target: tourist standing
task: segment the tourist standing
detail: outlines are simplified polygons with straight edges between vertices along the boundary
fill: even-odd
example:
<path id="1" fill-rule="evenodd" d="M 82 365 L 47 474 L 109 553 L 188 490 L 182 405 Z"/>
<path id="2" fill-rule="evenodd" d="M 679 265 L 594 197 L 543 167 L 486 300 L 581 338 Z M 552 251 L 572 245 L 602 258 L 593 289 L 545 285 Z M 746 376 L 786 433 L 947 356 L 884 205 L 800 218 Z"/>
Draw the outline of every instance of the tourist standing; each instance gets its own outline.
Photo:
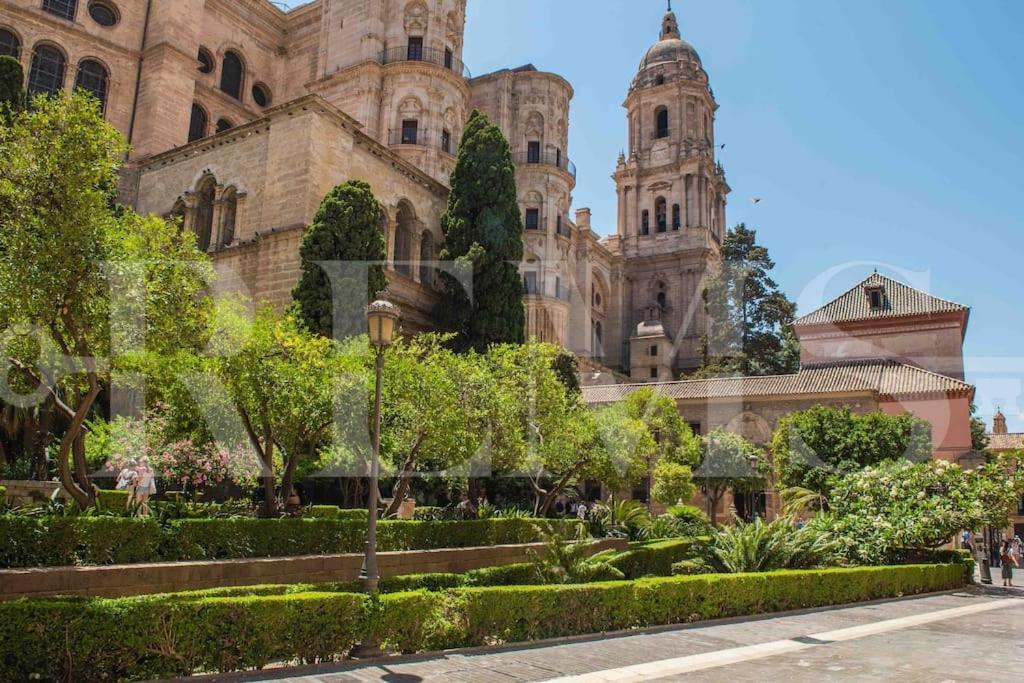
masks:
<path id="1" fill-rule="evenodd" d="M 1012 587 L 1013 570 L 1018 564 L 1017 559 L 1013 553 L 1012 546 L 1012 541 L 1006 539 L 1002 544 L 1000 552 L 1000 560 L 1002 565 L 1001 574 L 1004 587 Z"/>
<path id="2" fill-rule="evenodd" d="M 126 510 L 130 511 L 135 494 L 135 489 L 138 477 L 136 461 L 132 460 L 123 467 L 119 473 L 116 485 L 116 490 L 123 490 L 128 493 L 126 501 Z"/>
<path id="3" fill-rule="evenodd" d="M 149 515 L 148 499 L 156 493 L 155 474 L 149 465 L 148 458 L 141 459 L 137 470 L 138 476 L 135 488 L 135 501 L 141 515 Z"/>

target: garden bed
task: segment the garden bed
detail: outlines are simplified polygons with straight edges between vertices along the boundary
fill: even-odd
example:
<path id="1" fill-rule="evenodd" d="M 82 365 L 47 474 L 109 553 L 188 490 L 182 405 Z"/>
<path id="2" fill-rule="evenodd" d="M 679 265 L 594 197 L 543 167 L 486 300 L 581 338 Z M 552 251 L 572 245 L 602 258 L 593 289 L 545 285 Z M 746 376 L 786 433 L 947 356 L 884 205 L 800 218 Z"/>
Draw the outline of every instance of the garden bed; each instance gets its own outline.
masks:
<path id="1" fill-rule="evenodd" d="M 832 605 L 954 589 L 964 586 L 965 574 L 961 564 L 786 571 L 754 574 L 683 576 L 575 585 L 466 588 L 384 594 L 375 598 L 353 593 L 324 591 L 287 593 L 287 588 L 264 587 L 227 595 L 225 591 L 115 599 L 55 599 L 21 600 L 0 604 L 0 680 L 26 680 L 38 676 L 70 681 L 167 678 L 203 672 L 223 672 L 261 668 L 273 663 L 308 663 L 343 659 L 357 641 L 371 633 L 392 651 L 415 652 L 508 643 Z"/>

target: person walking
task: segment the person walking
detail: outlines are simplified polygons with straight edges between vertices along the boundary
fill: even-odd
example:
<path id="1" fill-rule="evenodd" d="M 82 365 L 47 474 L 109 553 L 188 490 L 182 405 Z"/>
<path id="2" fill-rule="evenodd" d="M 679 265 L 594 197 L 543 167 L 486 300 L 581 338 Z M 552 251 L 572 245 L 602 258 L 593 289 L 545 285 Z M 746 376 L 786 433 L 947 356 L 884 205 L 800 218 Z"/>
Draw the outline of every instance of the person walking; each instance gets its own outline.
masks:
<path id="1" fill-rule="evenodd" d="M 142 458 L 139 463 L 138 470 L 138 477 L 135 488 L 135 502 L 138 507 L 140 515 L 149 516 L 148 499 L 156 493 L 155 474 L 150 467 L 147 458 Z"/>
<path id="2" fill-rule="evenodd" d="M 1004 587 L 1013 587 L 1012 581 L 1014 568 L 1018 566 L 1018 562 L 1013 552 L 1011 540 L 1004 540 L 1000 549 L 1001 573 Z"/>
<path id="3" fill-rule="evenodd" d="M 135 488 L 138 477 L 136 460 L 131 460 L 126 465 L 119 473 L 116 485 L 116 490 L 123 490 L 127 492 L 126 505 L 126 511 L 130 511 L 132 506 L 135 495 Z"/>

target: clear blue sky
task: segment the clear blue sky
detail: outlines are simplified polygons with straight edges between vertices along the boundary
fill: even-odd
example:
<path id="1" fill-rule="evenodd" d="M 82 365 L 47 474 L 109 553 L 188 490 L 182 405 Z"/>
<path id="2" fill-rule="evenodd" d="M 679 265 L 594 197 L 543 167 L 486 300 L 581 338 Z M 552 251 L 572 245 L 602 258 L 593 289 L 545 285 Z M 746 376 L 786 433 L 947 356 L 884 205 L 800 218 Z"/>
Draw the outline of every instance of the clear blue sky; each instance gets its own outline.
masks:
<path id="1" fill-rule="evenodd" d="M 1022 201 L 1024 197 L 1024 78 L 1020 50 L 1024 3 L 1017 0 L 675 0 L 682 36 L 698 49 L 718 100 L 717 137 L 731 187 L 729 223 L 747 222 L 775 257 L 777 280 L 805 313 L 859 281 L 875 268 L 973 308 L 966 343 L 969 380 L 978 384 L 980 411 L 987 420 L 999 404 L 1016 430 L 1024 432 L 1024 266 Z M 574 206 L 593 208 L 595 229 L 604 234 L 615 232 L 615 194 L 610 175 L 627 136 L 622 102 L 644 52 L 657 39 L 665 0 L 470 0 L 464 60 L 475 75 L 528 63 L 564 76 L 574 85 L 569 153 L 580 169 Z"/>

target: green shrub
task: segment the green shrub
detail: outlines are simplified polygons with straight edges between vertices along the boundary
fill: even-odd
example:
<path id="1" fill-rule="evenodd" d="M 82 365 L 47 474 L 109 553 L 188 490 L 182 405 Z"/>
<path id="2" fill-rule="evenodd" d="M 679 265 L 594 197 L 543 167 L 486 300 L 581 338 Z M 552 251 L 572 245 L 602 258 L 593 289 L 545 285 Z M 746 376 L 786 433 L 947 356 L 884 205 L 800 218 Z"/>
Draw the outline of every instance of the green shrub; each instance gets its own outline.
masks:
<path id="1" fill-rule="evenodd" d="M 369 518 L 368 509 L 360 509 L 339 509 L 338 512 L 337 519 L 349 521 L 357 521 L 365 524 Z"/>
<path id="2" fill-rule="evenodd" d="M 161 530 L 157 523 L 149 519 L 100 516 L 56 517 L 35 517 L 8 514 L 0 516 L 0 538 L 5 539 L 0 545 L 0 567 L 60 566 L 65 565 L 99 565 L 157 561 Z"/>
<path id="3" fill-rule="evenodd" d="M 609 563 L 623 573 L 627 579 L 634 579 L 646 576 L 668 576 L 673 574 L 673 564 L 686 560 L 701 558 L 706 554 L 710 539 L 706 537 L 687 539 L 675 539 L 631 544 L 630 549 L 613 558 Z"/>
<path id="4" fill-rule="evenodd" d="M 760 572 L 787 569 L 807 569 L 839 563 L 837 550 L 838 546 L 831 534 L 809 526 L 797 528 L 790 518 L 782 517 L 766 524 L 760 517 L 751 523 L 738 523 L 734 526 L 724 528 L 716 532 L 711 559 L 716 567 L 729 573 Z"/>
<path id="5" fill-rule="evenodd" d="M 540 583 L 540 578 L 537 574 L 534 564 L 529 562 L 483 568 L 471 571 L 463 575 L 463 585 L 469 587 L 494 586 L 529 585 Z"/>
<path id="6" fill-rule="evenodd" d="M 341 515 L 341 510 L 339 507 L 330 505 L 314 505 L 309 508 L 307 516 L 312 518 L 321 519 L 338 519 Z"/>
<path id="7" fill-rule="evenodd" d="M 102 511 L 123 514 L 127 511 L 130 494 L 127 490 L 99 490 L 97 496 L 97 508 Z"/>
<path id="8" fill-rule="evenodd" d="M 5 486 L 0 486 L 0 510 L 6 509 L 6 492 L 7 490 Z"/>
<path id="9" fill-rule="evenodd" d="M 714 567 L 706 560 L 702 558 L 696 558 L 677 562 L 672 564 L 671 570 L 673 575 L 698 575 L 715 573 Z"/>
<path id="10" fill-rule="evenodd" d="M 961 565 L 953 564 L 770 572 L 766 573 L 670 577 L 580 585 L 492 587 L 394 593 L 371 597 L 350 593 L 314 591 L 290 593 L 291 587 L 265 586 L 214 591 L 117 599 L 25 599 L 0 603 L 0 681 L 33 679 L 79 681 L 171 678 L 201 671 L 220 672 L 262 668 L 277 661 L 311 663 L 341 659 L 366 632 L 374 633 L 391 649 L 407 652 L 506 643 L 839 604 L 958 588 L 965 582 Z"/>
<path id="11" fill-rule="evenodd" d="M 422 590 L 436 591 L 459 587 L 462 585 L 463 575 L 451 573 L 428 573 L 422 574 L 408 575 L 382 578 L 379 583 L 379 590 L 383 593 L 392 593 Z"/>

